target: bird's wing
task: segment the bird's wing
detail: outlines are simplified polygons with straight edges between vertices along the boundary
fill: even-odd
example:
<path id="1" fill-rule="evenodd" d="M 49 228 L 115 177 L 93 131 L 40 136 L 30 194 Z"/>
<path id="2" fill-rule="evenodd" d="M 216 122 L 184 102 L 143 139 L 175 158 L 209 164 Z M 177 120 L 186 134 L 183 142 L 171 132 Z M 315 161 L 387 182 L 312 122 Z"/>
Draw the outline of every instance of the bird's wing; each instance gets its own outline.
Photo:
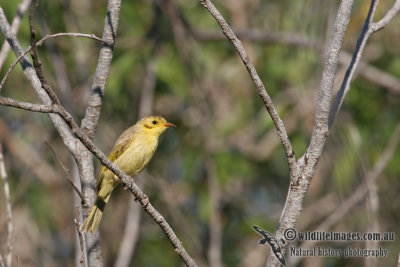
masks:
<path id="1" fill-rule="evenodd" d="M 121 156 L 122 154 L 129 146 L 133 141 L 134 140 L 133 136 L 136 130 L 137 129 L 133 126 L 123 132 L 117 140 L 109 155 L 108 159 L 113 162 Z M 96 185 L 96 189 L 99 190 L 103 178 L 103 174 L 108 168 L 107 169 L 104 165 Z"/>

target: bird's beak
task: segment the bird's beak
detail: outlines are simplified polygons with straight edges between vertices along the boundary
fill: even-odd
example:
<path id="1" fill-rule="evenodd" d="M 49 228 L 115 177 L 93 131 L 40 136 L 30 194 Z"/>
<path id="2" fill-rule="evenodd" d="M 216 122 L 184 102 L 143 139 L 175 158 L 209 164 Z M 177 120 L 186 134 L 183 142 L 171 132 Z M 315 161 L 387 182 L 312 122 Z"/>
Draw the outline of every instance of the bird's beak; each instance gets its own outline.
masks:
<path id="1" fill-rule="evenodd" d="M 166 127 L 175 127 L 176 129 L 176 125 L 175 125 L 171 123 L 167 122 L 163 125 Z"/>

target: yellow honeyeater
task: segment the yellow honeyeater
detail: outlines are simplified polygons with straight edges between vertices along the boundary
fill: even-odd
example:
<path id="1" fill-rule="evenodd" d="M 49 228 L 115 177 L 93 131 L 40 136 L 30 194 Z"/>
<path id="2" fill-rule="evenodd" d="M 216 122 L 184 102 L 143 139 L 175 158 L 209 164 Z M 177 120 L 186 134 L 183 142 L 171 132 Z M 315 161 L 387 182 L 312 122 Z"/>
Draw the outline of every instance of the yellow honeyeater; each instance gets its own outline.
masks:
<path id="1" fill-rule="evenodd" d="M 148 163 L 152 157 L 157 147 L 159 136 L 169 127 L 175 127 L 175 125 L 166 121 L 165 119 L 159 116 L 148 116 L 138 121 L 136 124 L 125 130 L 117 140 L 108 158 L 119 167 L 123 171 L 127 174 L 133 177 L 137 175 Z M 97 199 L 83 225 L 82 226 L 82 231 L 92 233 L 96 231 L 101 221 L 103 211 L 108 201 L 113 190 L 121 181 L 109 169 L 104 166 L 102 170 L 96 186 L 98 193 Z"/>

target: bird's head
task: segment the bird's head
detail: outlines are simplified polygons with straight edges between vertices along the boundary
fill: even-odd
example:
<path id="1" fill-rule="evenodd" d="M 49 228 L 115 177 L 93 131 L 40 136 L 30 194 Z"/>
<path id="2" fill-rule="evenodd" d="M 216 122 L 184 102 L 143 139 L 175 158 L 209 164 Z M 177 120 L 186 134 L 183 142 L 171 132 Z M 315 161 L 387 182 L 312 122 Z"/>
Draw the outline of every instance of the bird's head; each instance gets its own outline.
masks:
<path id="1" fill-rule="evenodd" d="M 142 126 L 143 130 L 149 134 L 156 136 L 158 136 L 162 134 L 167 128 L 172 127 L 176 127 L 174 124 L 170 123 L 160 116 L 149 116 L 142 119 L 137 123 L 141 126 Z"/>

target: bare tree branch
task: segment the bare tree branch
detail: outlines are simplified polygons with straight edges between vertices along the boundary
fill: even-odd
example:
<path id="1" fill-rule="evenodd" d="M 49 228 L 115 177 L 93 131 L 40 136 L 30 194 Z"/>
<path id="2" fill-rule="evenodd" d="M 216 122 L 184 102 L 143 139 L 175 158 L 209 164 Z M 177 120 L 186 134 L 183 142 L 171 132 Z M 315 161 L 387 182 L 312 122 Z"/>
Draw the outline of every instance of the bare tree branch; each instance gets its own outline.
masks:
<path id="1" fill-rule="evenodd" d="M 380 86 L 387 88 L 390 92 L 398 94 L 400 93 L 400 79 L 393 75 L 380 69 L 361 60 L 359 64 L 357 73 L 361 76 L 367 80 L 372 82 Z M 340 58 L 340 63 L 347 66 L 351 63 L 352 57 L 349 53 L 342 51 Z"/>
<path id="2" fill-rule="evenodd" d="M 18 32 L 18 28 L 19 30 L 20 23 L 30 4 L 31 0 L 23 0 L 19 5 L 15 16 L 13 20 L 11 26 L 11 30 L 15 36 Z M 0 71 L 7 57 L 10 50 L 10 46 L 7 41 L 5 41 L 2 46 L 0 50 Z"/>
<path id="3" fill-rule="evenodd" d="M 102 39 L 108 41 L 101 47 L 98 63 L 95 74 L 91 90 L 91 95 L 89 99 L 87 108 L 85 112 L 85 116 L 82 121 L 81 124 L 82 129 L 86 132 L 89 138 L 93 138 L 100 114 L 101 106 L 110 69 L 116 37 L 121 5 L 121 0 L 109 0 L 108 5 L 106 19 L 105 17 L 104 29 Z"/>
<path id="4" fill-rule="evenodd" d="M 36 46 L 42 46 L 44 42 L 48 40 L 53 38 L 66 36 L 75 37 L 80 37 L 87 38 L 99 41 L 108 45 L 111 45 L 111 43 L 107 40 L 100 38 L 93 34 L 77 33 L 71 33 L 67 32 L 69 33 L 61 33 L 51 34 L 47 35 L 41 39 L 36 43 Z"/>
<path id="5" fill-rule="evenodd" d="M 329 110 L 332 96 L 332 89 L 339 59 L 339 55 L 350 18 L 350 15 L 354 1 L 350 0 L 343 0 L 340 5 L 335 22 L 333 27 L 328 45 L 327 52 L 322 75 L 316 108 L 314 122 L 314 127 L 309 147 L 304 157 L 304 161 L 308 166 L 309 159 L 311 159 L 312 173 L 314 172 L 318 160 L 320 156 L 327 137 L 329 132 L 328 123 Z M 311 177 L 312 175 L 306 175 L 306 177 Z"/>
<path id="6" fill-rule="evenodd" d="M 373 18 L 379 1 L 377 0 L 371 0 L 371 3 L 369 11 L 363 27 L 362 32 L 357 42 L 357 45 L 350 64 L 347 70 L 343 81 L 340 89 L 336 96 L 335 101 L 329 114 L 328 127 L 331 127 L 332 123 L 333 123 L 346 95 L 350 88 L 350 83 L 355 73 L 355 71 L 361 59 L 362 54 L 366 45 L 368 39 L 373 32 L 371 28 Z"/>
<path id="7" fill-rule="evenodd" d="M 276 236 L 278 240 L 282 237 L 285 229 L 294 227 L 298 217 L 302 209 L 303 201 L 312 178 L 314 174 L 326 140 L 329 132 L 328 127 L 328 118 L 334 80 L 339 59 L 339 54 L 350 18 L 350 16 L 354 1 L 352 0 L 342 0 L 339 6 L 336 18 L 333 27 L 328 45 L 326 57 L 322 75 L 316 108 L 314 122 L 314 126 L 309 147 L 306 152 L 298 161 L 300 172 L 290 182 L 289 190 L 284 208 L 279 221 L 279 227 Z M 268 257 L 267 266 L 278 266 L 280 263 L 276 257 Z M 286 250 L 287 243 L 282 246 L 282 251 Z"/>
<path id="8" fill-rule="evenodd" d="M 7 223 L 7 245 L 6 262 L 6 266 L 12 266 L 13 241 L 13 232 L 12 211 L 10 194 L 10 190 L 8 181 L 8 177 L 5 166 L 2 146 L 0 143 L 0 175 L 3 182 L 3 185 L 6 205 Z"/>
<path id="9" fill-rule="evenodd" d="M 396 0 L 396 1 L 393 6 L 385 15 L 382 19 L 375 23 L 372 23 L 371 29 L 373 33 L 382 29 L 396 16 L 400 9 L 400 0 Z"/>
<path id="10" fill-rule="evenodd" d="M 108 41 L 101 46 L 98 62 L 91 90 L 91 94 L 89 98 L 84 117 L 81 122 L 81 128 L 86 135 L 91 139 L 93 139 L 100 115 L 100 112 L 106 84 L 111 66 L 113 51 L 115 43 L 118 25 L 121 6 L 121 0 L 108 0 L 107 11 L 104 22 L 104 27 L 102 39 Z M 92 155 L 82 144 L 78 143 L 77 148 L 79 155 L 78 167 L 81 176 L 82 192 L 88 204 L 92 205 L 95 201 L 97 194 L 95 191 L 95 182 L 93 160 Z M 98 231 L 93 235 L 85 234 L 86 247 L 88 250 L 88 260 L 89 266 L 102 266 L 101 251 Z M 89 212 L 90 206 L 83 206 L 83 212 L 84 218 Z"/>
<path id="11" fill-rule="evenodd" d="M 240 40 L 236 36 L 223 17 L 220 13 L 215 7 L 210 0 L 198 0 L 210 13 L 215 19 L 220 26 L 224 34 L 231 43 L 240 57 L 249 73 L 251 78 L 255 85 L 256 89 L 264 103 L 266 108 L 270 115 L 277 129 L 279 137 L 283 145 L 289 167 L 291 179 L 294 179 L 298 171 L 294 152 L 282 121 L 279 116 L 274 106 L 272 101 L 265 88 L 258 74 L 250 60 Z"/>
<path id="12" fill-rule="evenodd" d="M 37 112 L 48 113 L 52 113 L 57 114 L 58 112 L 57 110 L 59 106 L 56 104 L 46 105 L 40 104 L 36 104 L 25 102 L 23 102 L 17 101 L 13 99 L 0 96 L 0 105 L 6 106 L 13 107 L 30 111 Z"/>

